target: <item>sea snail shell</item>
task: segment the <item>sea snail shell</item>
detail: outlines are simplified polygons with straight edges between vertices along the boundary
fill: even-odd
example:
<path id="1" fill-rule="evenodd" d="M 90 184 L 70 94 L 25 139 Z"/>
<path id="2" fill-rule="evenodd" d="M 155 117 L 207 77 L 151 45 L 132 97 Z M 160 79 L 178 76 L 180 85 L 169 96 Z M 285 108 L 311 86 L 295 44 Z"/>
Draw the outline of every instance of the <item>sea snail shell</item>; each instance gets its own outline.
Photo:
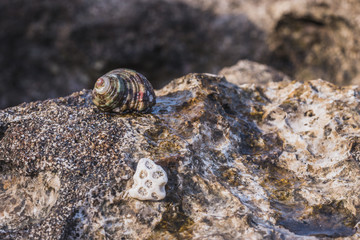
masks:
<path id="1" fill-rule="evenodd" d="M 133 70 L 127 69 L 115 69 L 105 74 L 96 81 L 92 94 L 93 103 L 102 111 L 111 112 L 117 112 L 119 113 L 127 111 L 133 111 L 144 112 L 151 109 L 151 108 L 156 102 L 156 97 L 151 83 L 141 74 Z"/>

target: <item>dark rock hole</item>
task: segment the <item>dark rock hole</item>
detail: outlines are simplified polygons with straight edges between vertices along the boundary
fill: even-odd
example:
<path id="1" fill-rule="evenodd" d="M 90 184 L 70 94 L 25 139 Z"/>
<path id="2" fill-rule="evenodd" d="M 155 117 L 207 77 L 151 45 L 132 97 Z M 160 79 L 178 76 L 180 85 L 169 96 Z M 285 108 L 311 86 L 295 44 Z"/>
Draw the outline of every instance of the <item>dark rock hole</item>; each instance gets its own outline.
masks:
<path id="1" fill-rule="evenodd" d="M 185 231 L 186 229 L 190 230 L 192 225 L 194 224 L 194 222 L 190 217 L 185 214 L 181 206 L 178 206 L 178 211 L 174 211 L 174 209 L 169 207 L 164 213 L 162 217 L 162 219 L 155 227 L 155 231 L 161 231 L 165 230 L 170 232 L 172 234 L 178 235 L 181 231 Z"/>
<path id="2" fill-rule="evenodd" d="M 223 104 L 222 106 L 225 112 L 230 115 L 236 115 L 236 112 L 235 111 L 231 109 L 230 105 L 226 103 L 227 104 Z"/>
<path id="3" fill-rule="evenodd" d="M 0 142 L 4 136 L 7 129 L 7 125 L 1 122 L 0 123 Z"/>

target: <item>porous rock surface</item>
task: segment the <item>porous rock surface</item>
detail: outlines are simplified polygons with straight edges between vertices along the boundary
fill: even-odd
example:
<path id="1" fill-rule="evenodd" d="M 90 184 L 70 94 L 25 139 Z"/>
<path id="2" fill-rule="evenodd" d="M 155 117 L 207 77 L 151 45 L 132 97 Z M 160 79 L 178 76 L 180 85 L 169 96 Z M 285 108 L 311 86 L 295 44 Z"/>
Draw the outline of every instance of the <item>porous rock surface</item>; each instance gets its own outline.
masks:
<path id="1" fill-rule="evenodd" d="M 149 114 L 128 113 L 120 115 L 100 112 L 92 105 L 90 90 L 76 92 L 67 97 L 28 103 L 0 111 L 0 239 L 327 239 L 335 236 L 341 239 L 359 239 L 360 203 L 360 134 L 359 87 L 338 87 L 322 80 L 313 80 L 302 83 L 289 81 L 271 82 L 266 85 L 247 84 L 236 85 L 217 75 L 203 74 L 189 74 L 171 82 L 157 93 L 157 103 Z M 158 201 L 141 201 L 127 197 L 127 192 L 133 184 L 132 178 L 138 161 L 145 156 L 163 167 L 168 176 L 165 199 Z"/>

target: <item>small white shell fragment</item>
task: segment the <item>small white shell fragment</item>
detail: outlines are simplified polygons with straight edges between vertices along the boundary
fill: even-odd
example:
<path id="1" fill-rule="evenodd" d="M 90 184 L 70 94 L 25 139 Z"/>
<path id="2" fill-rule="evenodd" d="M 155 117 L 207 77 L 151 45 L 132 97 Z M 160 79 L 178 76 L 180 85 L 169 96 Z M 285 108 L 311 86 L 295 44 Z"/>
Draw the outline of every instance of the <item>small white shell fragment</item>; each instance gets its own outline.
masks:
<path id="1" fill-rule="evenodd" d="M 129 196 L 141 200 L 151 200 L 155 201 L 164 199 L 166 195 L 165 186 L 168 180 L 166 172 L 164 171 L 162 167 L 156 164 L 151 160 L 147 158 L 142 158 L 138 163 L 136 171 L 133 177 L 134 183 L 132 187 L 129 191 Z"/>

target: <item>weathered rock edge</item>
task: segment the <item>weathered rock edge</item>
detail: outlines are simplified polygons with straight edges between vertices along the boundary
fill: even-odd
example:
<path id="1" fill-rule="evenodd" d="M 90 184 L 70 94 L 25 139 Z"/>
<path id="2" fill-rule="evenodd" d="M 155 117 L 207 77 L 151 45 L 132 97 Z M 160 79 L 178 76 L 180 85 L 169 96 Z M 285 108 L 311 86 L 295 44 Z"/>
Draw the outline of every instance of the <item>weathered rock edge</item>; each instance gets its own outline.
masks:
<path id="1" fill-rule="evenodd" d="M 235 85 L 220 76 L 205 74 L 190 74 L 173 81 L 157 93 L 158 101 L 150 114 L 127 114 L 119 115 L 99 112 L 92 104 L 89 90 L 77 92 L 67 97 L 23 104 L 0 111 L 0 239 L 315 239 L 323 237 L 339 237 L 343 239 L 360 239 L 360 233 L 356 226 L 360 220 L 360 134 L 359 87 L 338 87 L 321 80 L 314 80 L 303 83 L 286 81 L 259 86 L 253 84 Z M 126 192 L 130 187 L 137 162 L 144 157 L 148 157 L 164 168 L 168 175 L 167 196 L 160 202 L 140 201 L 128 198 Z"/>

